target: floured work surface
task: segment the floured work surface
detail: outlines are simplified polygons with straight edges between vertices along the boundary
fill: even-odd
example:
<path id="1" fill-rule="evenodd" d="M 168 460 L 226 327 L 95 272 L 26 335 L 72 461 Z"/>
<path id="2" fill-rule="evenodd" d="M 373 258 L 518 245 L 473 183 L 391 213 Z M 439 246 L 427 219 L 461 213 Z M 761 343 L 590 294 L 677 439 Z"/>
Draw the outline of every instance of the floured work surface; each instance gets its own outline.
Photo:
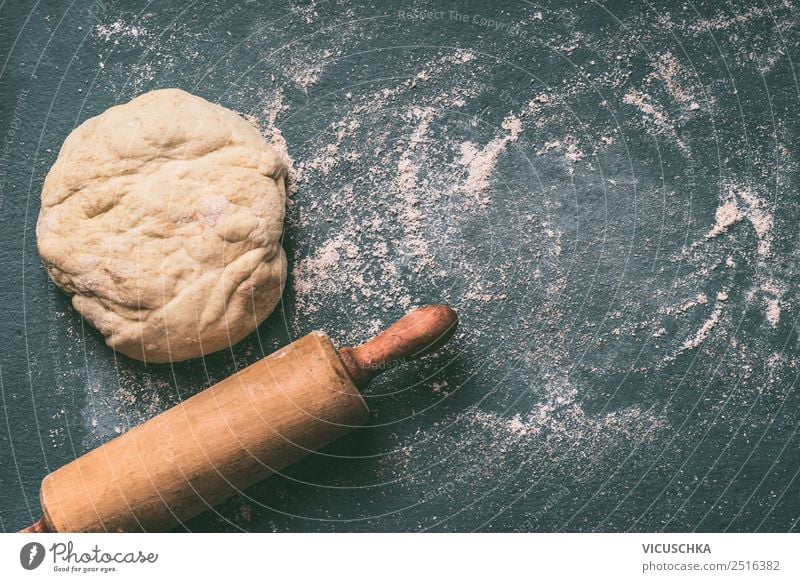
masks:
<path id="1" fill-rule="evenodd" d="M 1 357 L 5 415 L 0 416 L 0 527 L 18 529 L 38 512 L 37 487 L 42 475 L 312 329 L 325 329 L 339 346 L 360 342 L 413 306 L 442 301 L 458 308 L 462 324 L 456 339 L 437 357 L 387 373 L 366 391 L 372 424 L 189 524 L 191 530 L 322 531 L 792 530 L 800 517 L 796 310 L 797 184 L 798 86 L 792 69 L 798 41 L 795 2 L 774 2 L 735 13 L 725 6 L 637 8 L 476 5 L 398 10 L 373 6 L 215 7 L 190 13 L 123 10 L 111 4 L 75 7 L 57 28 L 61 13 L 9 14 L 4 25 L 23 31 L 0 81 L 5 128 L 15 127 L 10 153 L 4 159 L 3 215 L 4 325 L 11 337 Z M 146 90 L 174 85 L 241 112 L 290 158 L 294 182 L 284 241 L 291 269 L 283 304 L 260 330 L 229 351 L 177 365 L 147 367 L 110 352 L 47 280 L 35 251 L 34 227 L 41 184 L 61 142 L 77 122 Z"/>

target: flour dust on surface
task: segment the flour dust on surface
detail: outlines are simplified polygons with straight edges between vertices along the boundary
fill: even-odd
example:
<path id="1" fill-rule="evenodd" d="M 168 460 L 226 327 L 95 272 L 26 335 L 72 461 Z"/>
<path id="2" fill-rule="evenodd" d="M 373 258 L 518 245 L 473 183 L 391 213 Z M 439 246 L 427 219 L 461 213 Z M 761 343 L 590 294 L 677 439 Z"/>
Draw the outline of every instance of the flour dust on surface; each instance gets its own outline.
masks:
<path id="1" fill-rule="evenodd" d="M 102 21 L 91 34 L 105 54 L 100 86 L 123 95 L 172 82 L 177 72 L 194 63 L 221 88 L 206 97 L 236 109 L 261 131 L 290 165 L 290 193 L 285 236 L 291 271 L 280 313 L 225 358 L 227 372 L 317 328 L 326 331 L 339 346 L 361 343 L 415 306 L 442 302 L 459 309 L 459 333 L 440 355 L 392 370 L 365 391 L 374 416 L 366 430 L 373 449 L 352 456 L 353 478 L 341 471 L 305 473 L 312 485 L 358 489 L 391 499 L 392 513 L 375 513 L 369 502 L 356 503 L 348 515 L 326 515 L 322 493 L 307 492 L 301 504 L 282 484 L 267 490 L 280 500 L 232 507 L 234 524 L 247 524 L 251 513 L 291 506 L 294 519 L 342 520 L 388 528 L 407 510 L 429 504 L 416 528 L 583 529 L 611 525 L 662 527 L 662 513 L 692 497 L 707 475 L 685 475 L 683 465 L 711 435 L 722 440 L 709 457 L 743 435 L 767 431 L 778 413 L 797 356 L 783 341 L 798 303 L 786 198 L 797 163 L 786 124 L 761 117 L 755 130 L 736 108 L 760 102 L 757 97 L 740 98 L 734 78 L 723 76 L 719 50 L 741 75 L 770 75 L 789 65 L 778 35 L 759 35 L 747 27 L 773 20 L 780 31 L 793 30 L 792 2 L 769 2 L 770 7 L 707 15 L 663 9 L 657 16 L 634 11 L 615 21 L 598 11 L 596 26 L 575 8 L 507 9 L 494 30 L 453 20 L 407 19 L 392 9 L 340 7 L 314 3 L 291 7 L 277 19 L 254 18 L 246 34 L 228 40 L 227 31 L 247 16 L 246 8 L 223 16 L 204 33 L 182 23 L 164 31 L 147 22 Z M 95 389 L 98 380 L 87 378 L 87 421 L 95 433 L 110 436 L 126 415 L 108 411 L 152 391 L 178 399 L 190 389 L 185 377 L 157 373 L 156 390 L 128 388 L 134 381 L 122 365 L 117 390 Z M 657 494 L 643 514 L 628 515 L 618 501 L 662 481 L 673 496 Z M 524 506 L 525 526 L 493 504 L 497 490 Z M 144 50 L 142 60 L 123 74 L 113 54 L 120 46 Z M 229 51 L 223 60 L 210 58 L 208 33 L 216 31 Z M 222 374 L 206 370 L 195 378 L 210 382 Z"/>

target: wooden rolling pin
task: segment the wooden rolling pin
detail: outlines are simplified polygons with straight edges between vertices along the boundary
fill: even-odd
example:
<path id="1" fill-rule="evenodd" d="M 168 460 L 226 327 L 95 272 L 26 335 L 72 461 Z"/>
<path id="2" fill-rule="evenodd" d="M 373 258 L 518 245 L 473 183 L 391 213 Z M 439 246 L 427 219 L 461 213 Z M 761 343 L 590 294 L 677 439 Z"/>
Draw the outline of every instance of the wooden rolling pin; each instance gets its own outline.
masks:
<path id="1" fill-rule="evenodd" d="M 39 494 L 44 517 L 21 532 L 61 532 L 164 531 L 194 516 L 338 438 L 365 422 L 369 412 L 359 390 L 391 363 L 424 355 L 438 348 L 452 336 L 457 325 L 457 314 L 447 306 L 431 305 L 409 313 L 378 336 L 358 347 L 336 350 L 326 333 L 313 332 L 44 477 Z"/>

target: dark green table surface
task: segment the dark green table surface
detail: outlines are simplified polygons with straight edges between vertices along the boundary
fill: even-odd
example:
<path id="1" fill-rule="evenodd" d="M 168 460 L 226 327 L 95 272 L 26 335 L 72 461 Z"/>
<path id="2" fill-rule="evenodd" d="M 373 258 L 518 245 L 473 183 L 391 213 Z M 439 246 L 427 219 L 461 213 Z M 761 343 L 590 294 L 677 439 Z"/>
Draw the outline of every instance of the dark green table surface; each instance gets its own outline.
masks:
<path id="1" fill-rule="evenodd" d="M 0 531 L 15 531 L 39 516 L 38 483 L 48 472 L 313 329 L 325 329 L 340 346 L 361 341 L 412 306 L 444 301 L 460 309 L 461 331 L 439 357 L 390 370 L 366 391 L 372 414 L 370 425 L 186 524 L 193 531 L 792 531 L 800 519 L 800 438 L 798 434 L 798 156 L 800 5 L 790 0 L 747 2 L 309 2 L 18 1 L 0 3 L 0 331 Z M 292 273 L 281 305 L 258 331 L 230 350 L 172 366 L 146 366 L 113 353 L 48 280 L 36 252 L 35 231 L 42 182 L 67 134 L 84 120 L 149 89 L 178 86 L 247 115 L 276 144 L 283 138 L 294 163 L 296 192 L 288 209 L 284 243 Z"/>

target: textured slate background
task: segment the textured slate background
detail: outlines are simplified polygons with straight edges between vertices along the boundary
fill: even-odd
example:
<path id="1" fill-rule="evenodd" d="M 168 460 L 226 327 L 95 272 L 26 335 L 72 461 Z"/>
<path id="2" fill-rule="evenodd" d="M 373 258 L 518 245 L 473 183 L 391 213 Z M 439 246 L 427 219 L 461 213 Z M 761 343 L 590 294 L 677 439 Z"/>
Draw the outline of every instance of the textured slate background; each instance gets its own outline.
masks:
<path id="1" fill-rule="evenodd" d="M 0 330 L 0 531 L 14 531 L 38 517 L 38 484 L 46 473 L 312 329 L 325 329 L 340 345 L 362 340 L 412 305 L 448 300 L 462 313 L 462 331 L 440 358 L 390 371 L 367 391 L 374 418 L 369 426 L 187 524 L 195 531 L 755 531 L 796 531 L 800 514 L 797 366 L 798 196 L 798 4 L 794 2 L 406 3 L 400 8 L 367 2 L 134 2 L 6 2 L 0 6 L 0 268 Z M 65 137 L 80 122 L 145 90 L 175 85 L 249 115 L 274 140 L 278 128 L 302 176 L 288 212 L 285 245 L 294 273 L 279 309 L 254 335 L 227 352 L 173 366 L 145 366 L 112 353 L 47 279 L 36 252 L 34 231 L 42 182 Z M 490 166 L 490 189 L 476 195 L 468 184 L 482 169 L 468 164 L 470 147 Z M 713 233 L 718 207 L 736 207 L 739 220 L 723 233 Z M 413 185 L 398 188 L 402 160 L 413 163 Z M 328 272 L 313 271 L 326 250 L 337 251 Z"/>

